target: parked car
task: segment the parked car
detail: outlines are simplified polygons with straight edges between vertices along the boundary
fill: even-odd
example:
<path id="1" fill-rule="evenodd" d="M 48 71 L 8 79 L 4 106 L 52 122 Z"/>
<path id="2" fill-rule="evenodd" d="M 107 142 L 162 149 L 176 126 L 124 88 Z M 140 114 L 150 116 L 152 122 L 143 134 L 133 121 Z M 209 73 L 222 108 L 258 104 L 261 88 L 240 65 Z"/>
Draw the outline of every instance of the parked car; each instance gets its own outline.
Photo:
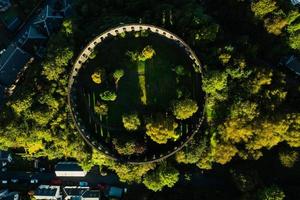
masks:
<path id="1" fill-rule="evenodd" d="M 80 187 L 87 187 L 88 185 L 88 183 L 84 181 L 80 181 L 79 184 Z"/>
<path id="2" fill-rule="evenodd" d="M 43 166 L 41 169 L 40 167 L 40 172 L 44 172 L 46 170 Z"/>
<path id="3" fill-rule="evenodd" d="M 7 184 L 9 182 L 6 180 L 1 180 L 2 185 L 3 184 Z"/>
<path id="4" fill-rule="evenodd" d="M 31 179 L 30 182 L 32 184 L 37 184 L 38 183 L 38 179 Z"/>
<path id="5" fill-rule="evenodd" d="M 3 172 L 6 172 L 8 170 L 6 169 L 8 168 L 5 167 L 1 168 L 2 173 Z"/>

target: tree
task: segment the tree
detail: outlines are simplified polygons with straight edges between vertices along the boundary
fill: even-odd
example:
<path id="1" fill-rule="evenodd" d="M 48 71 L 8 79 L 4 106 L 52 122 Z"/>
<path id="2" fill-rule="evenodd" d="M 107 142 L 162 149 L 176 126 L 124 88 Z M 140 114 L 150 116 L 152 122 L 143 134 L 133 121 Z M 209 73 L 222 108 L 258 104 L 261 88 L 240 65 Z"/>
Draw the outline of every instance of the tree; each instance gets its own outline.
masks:
<path id="1" fill-rule="evenodd" d="M 277 186 L 273 185 L 273 186 L 266 187 L 261 190 L 259 190 L 258 195 L 258 199 L 261 200 L 281 200 L 285 199 L 285 195 L 283 191 Z"/>
<path id="2" fill-rule="evenodd" d="M 159 191 L 161 191 L 165 186 L 169 187 L 173 187 L 175 184 L 179 179 L 179 172 L 172 166 L 168 165 L 165 163 L 164 163 L 159 166 L 153 171 L 148 174 L 144 177 L 143 183 L 147 188 L 152 190 L 156 192 Z"/>
<path id="3" fill-rule="evenodd" d="M 149 45 L 144 48 L 139 56 L 139 60 L 141 61 L 145 61 L 152 58 L 156 53 L 154 49 Z"/>
<path id="4" fill-rule="evenodd" d="M 122 69 L 118 69 L 113 73 L 113 77 L 115 81 L 116 87 L 117 89 L 118 87 L 118 83 L 120 80 L 124 75 L 124 70 Z"/>
<path id="5" fill-rule="evenodd" d="M 96 113 L 100 115 L 107 115 L 108 111 L 108 107 L 106 103 L 102 102 L 97 102 L 94 107 L 95 114 Z"/>
<path id="6" fill-rule="evenodd" d="M 273 34 L 276 35 L 280 35 L 282 33 L 282 29 L 287 26 L 288 23 L 286 19 L 280 16 L 273 16 L 272 18 L 268 18 L 264 20 L 264 24 L 268 32 Z"/>
<path id="7" fill-rule="evenodd" d="M 197 102 L 191 99 L 187 99 L 187 98 L 183 100 L 177 100 L 173 102 L 172 109 L 174 116 L 178 119 L 183 120 L 187 119 L 191 117 L 197 112 L 198 108 Z"/>
<path id="8" fill-rule="evenodd" d="M 115 139 L 113 139 L 114 148 L 116 149 L 119 154 L 124 155 L 131 155 L 135 153 L 136 153 L 135 150 L 135 146 L 136 146 L 134 141 L 120 142 L 119 140 Z"/>
<path id="9" fill-rule="evenodd" d="M 175 130 L 178 126 L 178 125 L 173 119 L 169 117 L 165 117 L 162 115 L 158 115 L 155 119 L 151 118 L 152 119 L 148 119 L 148 121 L 146 125 L 146 134 L 154 141 L 160 144 L 165 144 L 170 139 L 177 140 L 179 136 L 176 132 Z"/>
<path id="10" fill-rule="evenodd" d="M 100 98 L 104 101 L 115 101 L 117 97 L 116 93 L 112 91 L 106 91 L 100 94 Z"/>
<path id="11" fill-rule="evenodd" d="M 267 14 L 272 12 L 278 8 L 276 4 L 276 1 L 272 0 L 256 0 L 251 3 L 251 9 L 257 17 L 262 18 L 267 15 Z"/>
<path id="12" fill-rule="evenodd" d="M 129 51 L 125 54 L 130 57 L 132 61 L 139 61 L 144 62 L 149 59 L 153 59 L 152 58 L 156 53 L 154 49 L 149 45 L 145 47 L 142 51 L 143 52 L 135 52 Z"/>
<path id="13" fill-rule="evenodd" d="M 287 150 L 279 152 L 279 159 L 281 163 L 283 166 L 288 168 L 292 168 L 297 161 L 299 156 L 299 153 L 296 151 Z"/>
<path id="14" fill-rule="evenodd" d="M 253 190 L 259 183 L 259 176 L 257 172 L 248 169 L 246 170 L 241 170 L 231 169 L 230 172 L 232 176 L 234 182 L 237 188 L 242 192 L 249 192 Z"/>
<path id="15" fill-rule="evenodd" d="M 102 68 L 97 68 L 91 76 L 92 81 L 97 84 L 101 84 L 104 80 L 105 74 L 105 70 Z"/>
<path id="16" fill-rule="evenodd" d="M 125 128 L 126 129 L 129 131 L 134 131 L 138 129 L 141 124 L 140 120 L 137 114 L 135 112 L 134 114 L 130 114 L 124 115 L 122 117 L 122 121 Z"/>

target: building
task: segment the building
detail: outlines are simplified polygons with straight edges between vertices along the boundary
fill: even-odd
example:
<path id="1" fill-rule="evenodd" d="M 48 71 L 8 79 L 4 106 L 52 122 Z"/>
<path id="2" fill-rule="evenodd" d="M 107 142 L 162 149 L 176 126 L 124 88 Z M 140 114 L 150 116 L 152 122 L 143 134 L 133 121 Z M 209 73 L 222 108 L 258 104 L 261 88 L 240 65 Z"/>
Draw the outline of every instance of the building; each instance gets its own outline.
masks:
<path id="1" fill-rule="evenodd" d="M 62 198 L 62 196 L 60 192 L 60 186 L 42 185 L 40 185 L 37 190 L 34 191 L 34 195 L 33 195 L 35 199 L 40 200 L 61 200 Z"/>
<path id="2" fill-rule="evenodd" d="M 57 10 L 55 10 L 48 5 L 41 11 L 41 12 L 36 19 L 33 25 L 37 28 L 39 32 L 45 34 L 43 35 L 49 36 L 54 32 L 58 30 L 63 19 L 64 18 L 61 11 Z"/>
<path id="3" fill-rule="evenodd" d="M 292 56 L 289 57 L 283 61 L 283 64 L 298 75 L 300 75 L 300 60 L 296 57 L 292 55 Z"/>
<path id="4" fill-rule="evenodd" d="M 297 5 L 300 4 L 300 0 L 291 0 L 291 2 L 293 5 Z"/>
<path id="5" fill-rule="evenodd" d="M 11 5 L 11 4 L 10 0 L 0 0 L 0 22 L 10 31 L 16 31 L 17 29 L 21 24 L 22 23 L 20 18 L 19 17 L 17 12 Z"/>
<path id="6" fill-rule="evenodd" d="M 82 200 L 99 200 L 101 199 L 101 195 L 99 190 L 89 190 L 85 192 L 82 196 Z"/>
<path id="7" fill-rule="evenodd" d="M 22 71 L 23 71 L 25 66 L 32 60 L 32 56 L 28 53 L 20 48 L 16 45 L 15 44 L 11 44 L 0 56 L 0 85 L 7 87 L 9 87 L 18 80 L 18 77 Z"/>
<path id="8" fill-rule="evenodd" d="M 6 189 L 7 190 L 0 190 L 0 200 L 19 200 L 20 197 L 18 192 L 10 192 Z"/>
<path id="9" fill-rule="evenodd" d="M 11 3 L 10 0 L 0 0 L 0 12 L 4 12 L 5 11 L 11 7 Z"/>
<path id="10" fill-rule="evenodd" d="M 81 167 L 75 162 L 59 162 L 55 167 L 55 172 L 56 176 L 61 177 L 82 177 L 86 176 L 87 172 L 83 171 Z"/>
<path id="11" fill-rule="evenodd" d="M 105 191 L 104 193 L 106 197 L 111 198 L 121 199 L 123 196 L 126 190 L 126 189 L 121 188 L 112 186 L 110 187 L 108 187 Z"/>
<path id="12" fill-rule="evenodd" d="M 101 198 L 100 190 L 90 190 L 90 188 L 89 187 L 73 186 L 65 186 L 63 189 L 64 194 L 65 198 L 65 200 L 100 200 Z"/>

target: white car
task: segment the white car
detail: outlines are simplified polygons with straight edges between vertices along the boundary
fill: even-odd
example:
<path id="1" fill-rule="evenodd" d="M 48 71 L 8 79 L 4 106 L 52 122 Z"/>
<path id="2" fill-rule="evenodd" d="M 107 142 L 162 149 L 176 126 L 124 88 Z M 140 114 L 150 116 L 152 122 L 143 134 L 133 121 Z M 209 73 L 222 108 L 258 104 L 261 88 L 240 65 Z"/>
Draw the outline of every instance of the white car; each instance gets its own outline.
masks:
<path id="1" fill-rule="evenodd" d="M 36 179 L 31 179 L 30 182 L 32 184 L 37 184 L 38 182 L 38 180 Z"/>
<path id="2" fill-rule="evenodd" d="M 2 185 L 3 184 L 7 184 L 9 182 L 6 180 L 1 180 Z"/>
<path id="3" fill-rule="evenodd" d="M 18 181 L 18 179 L 14 179 L 16 178 L 12 179 L 11 180 L 12 183 L 17 183 Z"/>

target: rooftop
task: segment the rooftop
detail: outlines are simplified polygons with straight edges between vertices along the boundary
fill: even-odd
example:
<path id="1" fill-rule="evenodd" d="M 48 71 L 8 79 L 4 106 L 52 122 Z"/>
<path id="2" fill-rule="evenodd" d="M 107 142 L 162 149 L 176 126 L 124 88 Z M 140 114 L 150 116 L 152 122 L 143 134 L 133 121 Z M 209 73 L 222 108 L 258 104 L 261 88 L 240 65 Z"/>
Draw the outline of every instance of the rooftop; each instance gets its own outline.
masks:
<path id="1" fill-rule="evenodd" d="M 289 69 L 293 71 L 297 74 L 300 75 L 300 61 L 297 57 L 293 56 L 291 56 L 286 62 L 285 64 Z"/>
<path id="2" fill-rule="evenodd" d="M 89 190 L 89 187 L 72 186 L 71 186 L 67 186 L 63 188 L 65 192 L 66 195 L 71 197 L 74 196 L 72 197 L 77 196 L 82 196 L 85 192 Z"/>
<path id="3" fill-rule="evenodd" d="M 300 0 L 291 0 L 292 4 L 295 5 L 300 4 Z"/>
<path id="4" fill-rule="evenodd" d="M 56 165 L 55 170 L 56 171 L 83 171 L 81 167 L 75 162 L 60 162 Z"/>
<path id="5" fill-rule="evenodd" d="M 50 196 L 54 197 L 58 195 L 59 195 L 60 187 L 61 186 L 56 186 L 44 185 L 40 185 L 36 191 L 35 192 L 34 196 Z"/>
<path id="6" fill-rule="evenodd" d="M 18 74 L 30 60 L 32 57 L 26 52 L 21 49 L 17 46 L 13 44 L 12 43 L 0 57 L 0 84 L 4 85 L 5 86 L 9 86 L 13 83 L 14 83 L 16 79 Z"/>

